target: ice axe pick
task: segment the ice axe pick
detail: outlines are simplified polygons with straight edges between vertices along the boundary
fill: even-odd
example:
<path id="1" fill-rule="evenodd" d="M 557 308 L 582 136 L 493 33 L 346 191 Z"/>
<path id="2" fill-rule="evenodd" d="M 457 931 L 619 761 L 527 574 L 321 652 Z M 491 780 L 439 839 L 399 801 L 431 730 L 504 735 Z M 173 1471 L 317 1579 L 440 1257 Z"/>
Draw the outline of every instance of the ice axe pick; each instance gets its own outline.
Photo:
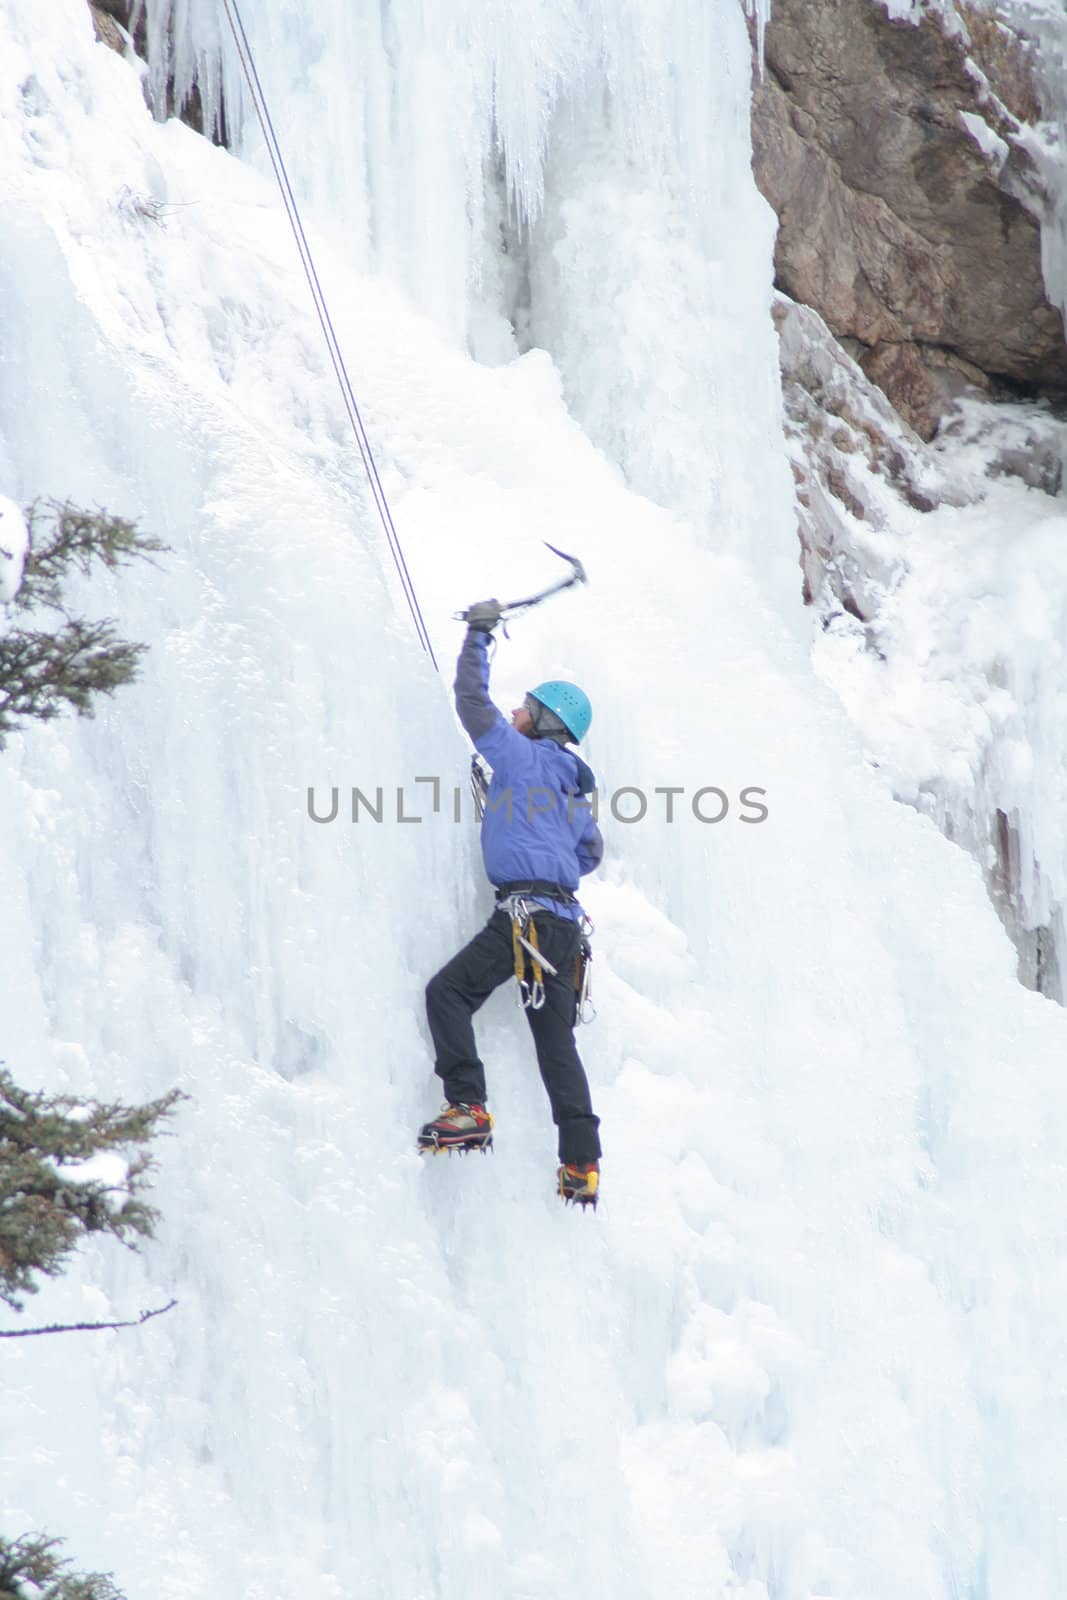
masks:
<path id="1" fill-rule="evenodd" d="M 506 603 L 500 607 L 501 620 L 505 625 L 508 621 L 538 605 L 551 596 L 580 583 L 585 585 L 589 581 L 582 562 L 576 557 L 560 550 L 547 541 L 543 541 L 548 549 L 563 560 L 569 563 L 572 570 L 569 575 L 532 596 Z M 467 611 L 454 613 L 455 620 L 467 621 Z"/>

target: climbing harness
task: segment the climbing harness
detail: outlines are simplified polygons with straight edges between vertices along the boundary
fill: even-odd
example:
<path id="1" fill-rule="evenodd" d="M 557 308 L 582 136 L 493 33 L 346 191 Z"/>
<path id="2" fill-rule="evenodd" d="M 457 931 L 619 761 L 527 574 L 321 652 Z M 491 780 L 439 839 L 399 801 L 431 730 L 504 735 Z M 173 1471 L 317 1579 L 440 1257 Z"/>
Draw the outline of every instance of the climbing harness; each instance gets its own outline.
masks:
<path id="1" fill-rule="evenodd" d="M 321 286 L 253 56 L 252 50 L 236 0 L 222 0 L 239 59 L 256 112 L 311 293 L 320 325 L 356 440 L 375 504 L 420 641 L 437 671 L 438 665 L 414 589 L 382 484 Z"/>
<path id="2" fill-rule="evenodd" d="M 545 1003 L 544 972 L 559 976 L 558 969 L 551 964 L 540 949 L 534 918 L 537 910 L 545 910 L 543 906 L 530 905 L 526 896 L 537 895 L 575 904 L 575 896 L 569 891 L 546 881 L 532 880 L 528 883 L 504 885 L 497 889 L 496 908 L 510 917 L 514 959 L 514 971 L 518 989 L 518 1002 L 526 1010 L 540 1010 Z M 592 1000 L 591 967 L 593 956 L 591 938 L 595 928 L 592 922 L 583 912 L 579 925 L 580 941 L 574 969 L 574 986 L 576 997 L 575 1026 L 595 1020 L 597 1012 Z M 526 976 L 528 964 L 532 973 L 529 981 Z"/>

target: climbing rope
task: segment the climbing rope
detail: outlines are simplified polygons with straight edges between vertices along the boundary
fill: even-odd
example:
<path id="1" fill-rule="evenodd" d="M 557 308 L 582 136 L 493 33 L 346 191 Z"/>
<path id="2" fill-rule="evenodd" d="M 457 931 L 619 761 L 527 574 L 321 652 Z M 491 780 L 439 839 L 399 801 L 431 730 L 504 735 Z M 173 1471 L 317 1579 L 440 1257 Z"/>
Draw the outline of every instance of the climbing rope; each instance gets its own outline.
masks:
<path id="1" fill-rule="evenodd" d="M 256 67 L 253 54 L 236 0 L 222 0 L 237 52 L 257 115 L 312 295 L 319 320 L 376 506 L 420 640 L 436 670 L 438 665 L 407 567 L 388 503 L 328 309 Z"/>

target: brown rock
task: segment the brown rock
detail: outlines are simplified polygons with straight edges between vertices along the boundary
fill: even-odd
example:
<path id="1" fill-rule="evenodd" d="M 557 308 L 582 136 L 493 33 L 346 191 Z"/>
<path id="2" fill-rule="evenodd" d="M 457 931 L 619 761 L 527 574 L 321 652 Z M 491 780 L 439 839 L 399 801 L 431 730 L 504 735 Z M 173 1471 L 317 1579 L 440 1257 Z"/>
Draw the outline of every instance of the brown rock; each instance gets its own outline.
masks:
<path id="1" fill-rule="evenodd" d="M 766 76 L 754 94 L 753 137 L 756 181 L 780 217 L 775 269 L 781 290 L 817 310 L 834 333 L 867 347 L 862 363 L 921 435 L 930 438 L 953 390 L 945 363 L 1035 390 L 1067 393 L 1067 361 L 1062 316 L 1047 301 L 1041 271 L 1039 222 L 1007 184 L 1019 190 L 1023 158 L 1014 155 L 1002 172 L 965 129 L 960 112 L 991 118 L 998 137 L 1013 131 L 969 67 L 965 42 L 947 37 L 931 16 L 918 26 L 891 20 L 877 0 L 776 0 L 766 38 Z M 993 66 L 998 33 L 987 38 L 986 62 Z"/>
<path id="2" fill-rule="evenodd" d="M 957 8 L 964 19 L 970 37 L 969 55 L 994 87 L 996 95 L 1011 114 L 1021 122 L 1037 123 L 1044 115 L 1039 86 L 1036 79 L 1036 41 L 1021 37 L 996 17 L 980 10 L 968 0 L 956 0 Z"/>
<path id="3" fill-rule="evenodd" d="M 126 43 L 113 15 L 100 4 L 91 4 L 90 7 L 97 39 L 121 54 L 125 53 Z"/>
<path id="4" fill-rule="evenodd" d="M 944 394 L 933 375 L 922 360 L 916 345 L 909 343 L 880 343 L 861 357 L 859 364 L 866 375 L 893 399 L 894 405 L 923 439 L 930 440 L 936 431 L 944 406 Z"/>
<path id="5" fill-rule="evenodd" d="M 118 24 L 131 33 L 134 53 L 143 59 L 147 57 L 147 14 L 144 6 L 135 4 L 135 0 L 88 0 L 97 38 L 124 55 L 128 46 Z M 160 104 L 150 103 L 157 117 L 177 115 L 198 133 L 205 134 L 202 99 L 198 85 L 194 84 L 183 102 L 178 105 L 172 79 L 167 82 Z M 211 136 L 215 144 L 227 144 L 227 133 L 224 112 L 222 126 L 213 130 Z"/>

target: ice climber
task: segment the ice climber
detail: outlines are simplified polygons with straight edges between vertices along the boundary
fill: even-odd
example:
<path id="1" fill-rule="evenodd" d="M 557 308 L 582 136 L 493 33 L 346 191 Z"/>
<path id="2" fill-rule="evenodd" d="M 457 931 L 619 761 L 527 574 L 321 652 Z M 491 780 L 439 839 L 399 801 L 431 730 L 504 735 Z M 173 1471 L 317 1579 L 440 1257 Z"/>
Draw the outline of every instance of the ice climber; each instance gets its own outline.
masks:
<path id="1" fill-rule="evenodd" d="M 468 629 L 458 660 L 454 689 L 458 716 L 477 750 L 493 769 L 480 831 L 484 865 L 496 892 L 496 908 L 485 927 L 429 981 L 426 992 L 428 1020 L 447 1103 L 440 1116 L 422 1127 L 418 1143 L 423 1151 L 486 1149 L 493 1142 L 484 1068 L 477 1049 L 471 1018 L 497 987 L 516 977 L 558 1133 L 558 1189 L 565 1200 L 596 1205 L 601 1147 L 587 1079 L 574 1039 L 581 962 L 583 913 L 575 897 L 580 876 L 599 866 L 604 843 L 592 813 L 593 773 L 567 745 L 580 743 L 592 720 L 589 700 L 577 686 L 559 680 L 538 685 L 511 714 L 510 725 L 489 698 L 489 642 L 502 613 L 498 601 L 479 602 L 465 613 Z"/>

